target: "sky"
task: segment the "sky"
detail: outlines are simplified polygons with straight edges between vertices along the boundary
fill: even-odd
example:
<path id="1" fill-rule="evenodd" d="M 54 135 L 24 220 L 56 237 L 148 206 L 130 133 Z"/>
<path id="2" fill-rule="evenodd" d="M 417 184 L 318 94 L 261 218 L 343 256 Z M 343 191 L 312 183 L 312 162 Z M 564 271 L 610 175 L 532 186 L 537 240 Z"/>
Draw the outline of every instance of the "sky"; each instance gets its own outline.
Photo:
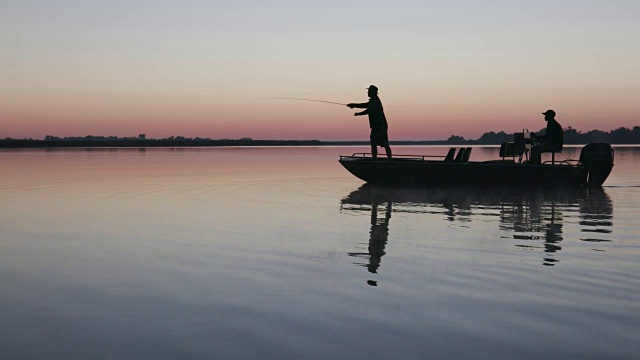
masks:
<path id="1" fill-rule="evenodd" d="M 353 117 L 354 110 L 341 105 L 277 99 L 282 97 L 307 98 L 343 103 L 368 101 L 366 88 L 371 84 L 378 86 L 388 122 L 390 140 L 436 140 L 458 135 L 474 139 L 489 131 L 537 131 L 545 126 L 543 110 L 554 109 L 562 126 L 584 131 L 640 126 L 640 2 L 615 0 L 460 1 L 282 1 L 48 0 L 3 0 L 0 4 L 0 138 L 43 138 L 47 136 L 136 136 L 144 132 L 149 139 L 173 136 L 216 138 L 367 140 L 369 134 L 367 117 Z"/>

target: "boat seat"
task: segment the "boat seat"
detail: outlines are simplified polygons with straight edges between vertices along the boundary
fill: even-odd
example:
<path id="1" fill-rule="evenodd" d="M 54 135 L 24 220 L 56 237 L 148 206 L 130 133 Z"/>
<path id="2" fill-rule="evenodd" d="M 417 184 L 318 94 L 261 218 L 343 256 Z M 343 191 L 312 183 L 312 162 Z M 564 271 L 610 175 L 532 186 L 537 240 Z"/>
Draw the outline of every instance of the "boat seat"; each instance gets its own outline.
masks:
<path id="1" fill-rule="evenodd" d="M 505 157 L 514 157 L 522 155 L 523 151 L 523 147 L 516 147 L 514 142 L 505 142 L 501 144 L 500 150 L 500 154 L 499 154 L 503 159 L 503 161 Z"/>
<path id="2" fill-rule="evenodd" d="M 518 133 L 514 133 L 514 151 L 518 152 L 519 153 L 515 156 L 520 156 L 523 154 L 526 147 L 525 133 L 523 132 L 516 132 Z"/>
<path id="3" fill-rule="evenodd" d="M 453 161 L 456 149 L 457 148 L 450 148 L 444 160 L 444 162 L 451 162 Z"/>
<path id="4" fill-rule="evenodd" d="M 465 163 L 469 161 L 470 156 L 472 149 L 471 147 L 467 147 L 464 153 L 462 162 L 466 162 Z"/>
<path id="5" fill-rule="evenodd" d="M 552 157 L 552 164 L 556 163 L 555 162 L 555 154 L 557 153 L 561 153 L 562 151 L 562 149 L 557 149 L 559 150 L 555 150 L 551 151 Z"/>

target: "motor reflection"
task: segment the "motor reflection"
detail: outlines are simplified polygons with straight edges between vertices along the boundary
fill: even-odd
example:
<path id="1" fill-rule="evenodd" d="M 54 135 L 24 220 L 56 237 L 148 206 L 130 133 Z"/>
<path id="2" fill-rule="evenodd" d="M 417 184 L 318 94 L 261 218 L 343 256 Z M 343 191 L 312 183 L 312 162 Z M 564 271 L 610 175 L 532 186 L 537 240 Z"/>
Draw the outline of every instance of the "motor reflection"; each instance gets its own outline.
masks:
<path id="1" fill-rule="evenodd" d="M 613 221 L 613 208 L 610 198 L 603 189 L 566 189 L 562 190 L 524 189 L 426 189 L 390 188 L 365 185 L 341 199 L 341 211 L 350 212 L 369 213 L 371 219 L 367 252 L 352 252 L 348 255 L 361 259 L 356 265 L 366 267 L 371 274 L 378 273 L 389 239 L 390 220 L 393 213 L 405 213 L 416 214 L 429 220 L 440 218 L 458 226 L 473 227 L 475 221 L 484 223 L 494 221 L 498 222 L 497 237 L 512 239 L 515 247 L 529 250 L 542 251 L 542 266 L 555 266 L 559 261 L 558 254 L 562 249 L 565 238 L 565 224 L 578 224 L 579 240 L 593 243 L 610 241 L 606 235 L 612 233 Z M 374 281 L 369 280 L 369 285 L 376 285 Z"/>

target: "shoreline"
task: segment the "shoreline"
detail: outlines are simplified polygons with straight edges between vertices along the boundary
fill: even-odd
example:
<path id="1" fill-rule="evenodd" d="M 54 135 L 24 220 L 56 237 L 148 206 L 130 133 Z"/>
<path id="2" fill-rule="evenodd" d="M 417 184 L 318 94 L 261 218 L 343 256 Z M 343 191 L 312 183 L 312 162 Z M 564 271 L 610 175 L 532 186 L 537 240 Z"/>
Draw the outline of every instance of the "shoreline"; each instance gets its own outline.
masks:
<path id="1" fill-rule="evenodd" d="M 118 148 L 129 149 L 160 148 L 194 148 L 217 147 L 302 147 L 361 146 L 369 147 L 369 142 L 364 141 L 342 142 L 323 142 L 319 141 L 315 142 L 305 141 L 282 141 L 276 144 L 272 141 L 258 142 L 251 144 L 238 143 L 210 144 L 186 144 L 182 143 L 178 144 L 167 143 L 159 144 L 108 144 L 94 143 L 90 144 L 82 143 L 64 144 L 66 143 L 49 144 L 2 144 L 0 140 L 0 150 L 19 149 L 114 149 Z M 390 146 L 443 146 L 458 147 L 463 146 L 496 147 L 501 144 L 482 143 L 448 143 L 444 141 L 399 141 L 395 142 L 390 142 Z M 614 147 L 618 146 L 629 147 L 638 147 L 640 144 L 626 143 L 609 143 Z M 584 143 L 566 143 L 564 147 L 574 147 L 587 145 Z"/>
<path id="2" fill-rule="evenodd" d="M 185 140 L 151 139 L 97 140 L 44 140 L 22 139 L 5 139 L 0 141 L 0 149 L 5 148 L 102 148 L 119 147 L 123 148 L 158 147 L 208 147 L 253 146 L 271 146 L 275 147 L 280 146 L 369 146 L 369 141 L 331 141 L 309 140 Z M 468 145 L 501 145 L 499 144 L 481 144 L 474 141 L 470 141 L 462 143 L 455 143 L 444 140 L 438 141 L 390 141 L 390 146 L 412 145 L 416 146 L 423 145 L 449 145 L 453 146 Z"/>

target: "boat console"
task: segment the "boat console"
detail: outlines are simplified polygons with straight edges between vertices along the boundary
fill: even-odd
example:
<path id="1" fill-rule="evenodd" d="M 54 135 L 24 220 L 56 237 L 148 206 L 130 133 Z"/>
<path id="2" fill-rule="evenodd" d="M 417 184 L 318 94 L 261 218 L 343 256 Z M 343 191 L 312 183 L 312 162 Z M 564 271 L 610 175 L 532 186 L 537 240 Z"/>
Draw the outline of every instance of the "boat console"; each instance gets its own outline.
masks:
<path id="1" fill-rule="evenodd" d="M 504 161 L 506 157 L 511 157 L 514 162 L 517 156 L 518 160 L 518 163 L 522 163 L 524 159 L 524 161 L 528 161 L 529 159 L 532 146 L 532 138 L 531 134 L 527 129 L 523 129 L 523 131 L 519 133 L 514 133 L 514 142 L 505 142 L 501 144 L 500 151 L 500 156 Z"/>

